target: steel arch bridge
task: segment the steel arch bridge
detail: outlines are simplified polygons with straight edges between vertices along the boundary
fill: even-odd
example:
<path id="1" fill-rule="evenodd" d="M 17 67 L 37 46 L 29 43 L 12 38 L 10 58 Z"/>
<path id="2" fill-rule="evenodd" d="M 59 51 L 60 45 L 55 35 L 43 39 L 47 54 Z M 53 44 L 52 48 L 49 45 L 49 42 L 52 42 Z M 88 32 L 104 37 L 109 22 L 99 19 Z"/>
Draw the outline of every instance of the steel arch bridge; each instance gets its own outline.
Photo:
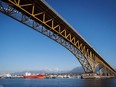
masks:
<path id="1" fill-rule="evenodd" d="M 39 32 L 50 38 L 63 46 L 71 52 L 79 61 L 83 68 L 86 74 L 87 73 L 95 73 L 96 67 L 100 66 L 99 67 L 99 71 L 103 72 L 102 73 L 98 73 L 103 75 L 103 73 L 108 76 L 115 76 L 116 74 L 116 72 L 93 48 L 80 36 L 78 32 L 71 27 L 63 18 L 59 16 L 59 14 L 54 11 L 45 1 L 39 0 L 0 0 L 0 11 L 8 16 L 9 16 L 14 19 L 30 27 L 38 32 Z"/>

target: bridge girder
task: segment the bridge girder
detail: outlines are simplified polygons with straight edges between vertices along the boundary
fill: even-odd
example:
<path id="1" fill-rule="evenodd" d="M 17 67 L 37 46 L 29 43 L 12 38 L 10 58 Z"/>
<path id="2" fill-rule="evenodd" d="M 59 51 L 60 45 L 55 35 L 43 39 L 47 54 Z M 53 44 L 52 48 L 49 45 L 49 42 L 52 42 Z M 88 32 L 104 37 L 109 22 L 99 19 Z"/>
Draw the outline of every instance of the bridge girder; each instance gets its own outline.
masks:
<path id="1" fill-rule="evenodd" d="M 116 74 L 116 73 L 110 65 L 98 55 L 94 49 L 90 46 L 89 45 L 83 38 L 79 36 L 77 32 L 74 31 L 76 30 L 71 29 L 71 27 L 66 25 L 64 21 L 58 17 L 53 12 L 53 10 L 48 10 L 49 8 L 40 0 L 28 0 L 28 3 L 26 0 L 2 0 L 1 2 L 1 6 L 0 10 L 5 14 L 11 17 L 28 26 L 41 33 L 54 40 L 65 47 L 66 48 L 74 54 L 81 64 L 86 74 L 87 73 L 94 73 L 96 66 L 99 64 L 103 65 L 107 70 L 111 71 L 111 72 Z M 2 6 L 3 2 L 2 1 L 5 1 L 7 3 L 7 7 L 3 5 Z M 7 9 L 4 9 L 5 8 Z"/>

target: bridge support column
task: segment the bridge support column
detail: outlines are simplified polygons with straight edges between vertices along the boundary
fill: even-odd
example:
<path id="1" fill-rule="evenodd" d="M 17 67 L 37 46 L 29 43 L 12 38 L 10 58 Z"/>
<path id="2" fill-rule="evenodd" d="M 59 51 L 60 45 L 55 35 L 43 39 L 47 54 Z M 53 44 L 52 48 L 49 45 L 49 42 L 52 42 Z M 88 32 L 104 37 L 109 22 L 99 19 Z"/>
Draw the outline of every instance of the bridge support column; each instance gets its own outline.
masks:
<path id="1" fill-rule="evenodd" d="M 108 71 L 105 67 L 105 76 L 108 76 Z"/>
<path id="2" fill-rule="evenodd" d="M 108 76 L 111 76 L 111 72 L 109 70 L 108 72 Z"/>
<path id="3" fill-rule="evenodd" d="M 104 67 L 99 67 L 99 75 L 102 76 L 103 74 L 102 70 L 103 68 Z"/>

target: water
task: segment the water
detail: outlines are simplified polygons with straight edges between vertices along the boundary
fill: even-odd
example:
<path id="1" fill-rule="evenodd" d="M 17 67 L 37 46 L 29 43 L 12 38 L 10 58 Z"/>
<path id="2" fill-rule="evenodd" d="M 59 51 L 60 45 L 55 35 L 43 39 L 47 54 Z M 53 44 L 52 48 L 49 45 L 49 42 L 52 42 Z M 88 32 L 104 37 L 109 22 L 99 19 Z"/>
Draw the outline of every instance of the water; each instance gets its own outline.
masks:
<path id="1" fill-rule="evenodd" d="M 0 79 L 0 87 L 116 87 L 116 79 Z"/>

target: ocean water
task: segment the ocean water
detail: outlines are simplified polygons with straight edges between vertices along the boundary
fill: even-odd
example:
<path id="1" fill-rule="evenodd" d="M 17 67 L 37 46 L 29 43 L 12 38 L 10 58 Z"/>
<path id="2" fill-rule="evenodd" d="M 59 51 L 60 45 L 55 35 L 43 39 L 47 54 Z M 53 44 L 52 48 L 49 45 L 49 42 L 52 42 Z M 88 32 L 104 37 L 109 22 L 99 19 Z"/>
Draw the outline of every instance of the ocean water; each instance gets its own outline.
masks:
<path id="1" fill-rule="evenodd" d="M 74 78 L 76 79 L 0 79 L 0 87 L 116 87 L 116 79 L 78 79 Z"/>

